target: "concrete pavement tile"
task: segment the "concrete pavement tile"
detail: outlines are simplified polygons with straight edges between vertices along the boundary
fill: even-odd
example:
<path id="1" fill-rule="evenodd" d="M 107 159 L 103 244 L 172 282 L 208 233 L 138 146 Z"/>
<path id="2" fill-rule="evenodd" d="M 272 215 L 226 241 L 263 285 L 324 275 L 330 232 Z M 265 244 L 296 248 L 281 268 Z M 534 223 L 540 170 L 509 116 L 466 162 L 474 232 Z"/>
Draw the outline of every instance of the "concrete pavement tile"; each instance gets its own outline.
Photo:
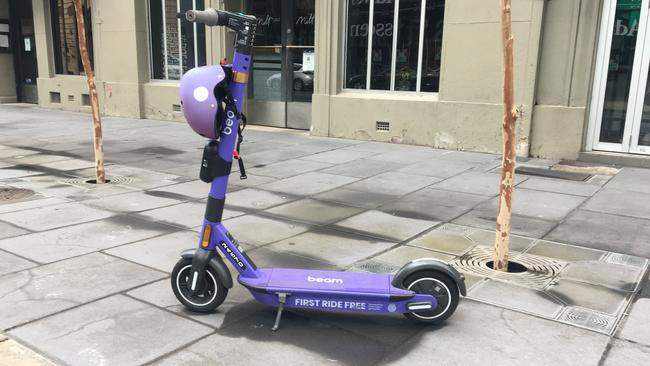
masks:
<path id="1" fill-rule="evenodd" d="M 600 212 L 618 215 L 630 216 L 645 219 L 650 219 L 650 193 L 634 192 L 605 188 L 599 192 L 586 203 L 582 208 L 585 210 Z"/>
<path id="2" fill-rule="evenodd" d="M 252 258 L 256 265 L 261 268 L 277 267 L 278 268 L 299 268 L 323 270 L 340 270 L 341 268 L 330 262 L 326 261 L 326 258 L 318 258 L 310 257 L 307 253 L 292 254 L 288 252 L 272 250 L 266 247 L 262 247 L 247 251 L 248 255 Z"/>
<path id="3" fill-rule="evenodd" d="M 212 332 L 211 328 L 183 318 L 122 295 L 115 295 L 38 321 L 12 330 L 11 334 L 38 349 L 52 355 L 70 365 L 108 364 L 123 365 L 140 365 L 159 357 L 187 343 L 207 335 Z"/>
<path id="4" fill-rule="evenodd" d="M 64 171 L 76 170 L 94 167 L 95 165 L 94 161 L 90 161 L 78 159 L 68 159 L 66 160 L 56 161 L 52 162 L 44 163 L 39 164 L 39 165 L 50 169 L 54 169 Z"/>
<path id="5" fill-rule="evenodd" d="M 606 358 L 598 365 L 608 366 L 631 365 L 639 365 L 650 364 L 650 347 L 642 344 L 637 344 L 623 340 L 613 340 L 611 347 L 606 354 Z"/>
<path id="6" fill-rule="evenodd" d="M 373 365 L 385 355 L 387 350 L 385 345 L 370 339 L 292 312 L 285 312 L 282 318 L 281 331 L 271 333 L 275 313 L 269 309 L 244 320 L 196 343 L 154 364 L 155 365 L 236 365 L 244 363 L 251 365 L 316 365 L 338 363 L 345 365 Z M 234 353 L 233 350 L 242 350 Z"/>
<path id="7" fill-rule="evenodd" d="M 211 327 L 221 329 L 239 321 L 256 313 L 264 310 L 266 306 L 254 300 L 250 293 L 244 287 L 237 284 L 229 290 L 225 301 L 218 307 L 216 311 L 208 313 L 198 313 L 189 311 L 182 305 L 179 302 L 172 291 L 169 278 L 163 280 L 129 291 L 128 295 L 178 314 L 185 316 Z"/>
<path id="8" fill-rule="evenodd" d="M 247 171 L 255 175 L 259 175 L 273 178 L 282 179 L 305 173 L 330 167 L 331 164 L 321 162 L 297 159 L 287 161 L 283 161 L 257 168 L 248 169 Z"/>
<path id="9" fill-rule="evenodd" d="M 552 298 L 543 292 L 514 285 L 489 279 L 471 289 L 468 295 L 470 298 L 509 309 L 517 310 L 548 318 L 555 318 L 564 307 L 560 302 Z"/>
<path id="10" fill-rule="evenodd" d="M 25 235 L 18 237 L 0 240 L 0 248 L 41 263 L 47 263 L 109 248 L 167 233 L 176 230 L 172 227 L 151 222 L 134 217 L 126 216 L 115 216 L 108 219 Z"/>
<path id="11" fill-rule="evenodd" d="M 0 342 L 0 364 L 10 366 L 54 366 L 57 365 L 44 357 L 12 340 L 8 340 Z"/>
<path id="12" fill-rule="evenodd" d="M 207 197 L 210 190 L 210 185 L 200 180 L 195 180 L 187 182 L 167 186 L 159 187 L 147 191 L 151 192 L 167 192 L 181 195 L 194 198 L 203 198 Z"/>
<path id="13" fill-rule="evenodd" d="M 0 204 L 0 213 L 15 212 L 28 209 L 42 207 L 64 203 L 69 201 L 65 199 L 59 198 L 40 198 L 43 197 L 39 195 L 37 199 L 22 201 L 11 203 Z"/>
<path id="14" fill-rule="evenodd" d="M 639 298 L 636 301 L 628 312 L 628 314 L 618 332 L 617 337 L 628 340 L 650 347 L 650 299 L 646 298 Z"/>
<path id="15" fill-rule="evenodd" d="M 13 237 L 29 233 L 29 231 L 16 227 L 10 224 L 4 222 L 0 222 L 0 239 L 6 238 Z"/>
<path id="16" fill-rule="evenodd" d="M 34 151 L 26 149 L 11 147 L 5 147 L 4 149 L 0 150 L 0 158 L 9 158 L 17 156 L 24 156 L 34 154 Z"/>
<path id="17" fill-rule="evenodd" d="M 457 192 L 453 192 L 434 189 L 423 189 L 410 194 L 392 202 L 380 207 L 380 210 L 397 216 L 444 221 L 450 220 L 468 211 L 476 205 L 489 199 L 491 197 Z"/>
<path id="18" fill-rule="evenodd" d="M 353 190 L 345 188 L 340 188 L 313 196 L 318 199 L 346 204 L 371 209 L 395 200 L 400 197 L 397 195 L 387 194 L 376 192 L 365 192 Z"/>
<path id="19" fill-rule="evenodd" d="M 407 245 L 446 253 L 458 256 L 464 254 L 476 245 L 477 243 L 463 235 L 435 230 L 433 230 L 408 242 Z"/>
<path id="20" fill-rule="evenodd" d="M 401 166 L 401 164 L 369 159 L 359 159 L 342 164 L 338 164 L 330 168 L 322 170 L 327 173 L 360 178 L 365 178 L 396 169 Z"/>
<path id="21" fill-rule="evenodd" d="M 407 164 L 434 159 L 443 155 L 449 154 L 450 151 L 434 149 L 430 147 L 421 147 L 417 148 L 413 146 L 400 146 L 393 144 L 391 144 L 386 152 L 369 157 L 371 159 L 403 164 Z"/>
<path id="22" fill-rule="evenodd" d="M 266 191 L 252 188 L 246 188 L 227 195 L 226 201 L 226 205 L 237 208 L 241 208 L 259 210 L 265 209 L 287 203 L 296 199 L 292 196 L 284 194 L 280 194 Z"/>
<path id="23" fill-rule="evenodd" d="M 206 208 L 206 203 L 202 201 L 193 201 L 171 206 L 145 211 L 135 214 L 131 214 L 132 217 L 141 217 L 151 221 L 157 222 L 182 228 L 196 228 L 202 226 Z M 225 209 L 223 213 L 223 220 L 243 215 L 244 212 L 229 209 Z"/>
<path id="24" fill-rule="evenodd" d="M 436 252 L 420 248 L 408 246 L 400 246 L 400 247 L 393 249 L 372 258 L 372 260 L 380 261 L 394 266 L 400 268 L 406 264 L 416 259 L 429 258 L 438 259 L 447 262 L 449 262 L 456 258 L 455 256 Z"/>
<path id="25" fill-rule="evenodd" d="M 345 187 L 348 189 L 367 192 L 380 192 L 388 194 L 401 196 L 418 190 L 439 181 L 439 178 L 421 176 L 397 172 L 387 172 L 354 183 Z"/>
<path id="26" fill-rule="evenodd" d="M 189 248 L 194 248 L 198 246 L 200 236 L 198 232 L 188 231 L 182 231 L 140 241 L 106 250 L 106 253 L 137 263 L 169 273 L 180 258 L 180 253 Z"/>
<path id="27" fill-rule="evenodd" d="M 484 245 L 490 247 L 494 246 L 496 235 L 494 230 L 490 231 L 486 230 L 475 230 L 468 235 L 469 238 L 479 245 Z M 523 251 L 533 243 L 534 239 L 515 235 L 510 235 L 510 250 L 521 252 Z"/>
<path id="28" fill-rule="evenodd" d="M 309 232 L 274 243 L 266 247 L 267 249 L 279 252 L 286 252 L 300 256 L 303 256 L 327 263 L 331 263 L 340 267 L 347 267 L 360 260 L 369 257 L 385 250 L 395 245 L 393 242 L 382 241 L 378 241 L 371 239 L 362 239 L 357 236 L 344 233 L 333 230 L 320 230 L 315 232 Z"/>
<path id="29" fill-rule="evenodd" d="M 433 159 L 410 164 L 397 170 L 400 172 L 411 174 L 429 176 L 445 179 L 459 174 L 471 169 L 475 166 L 474 164 L 454 161 L 446 159 L 449 154 L 447 154 L 437 159 Z"/>
<path id="30" fill-rule="evenodd" d="M 15 272 L 34 267 L 36 264 L 27 260 L 3 251 L 0 251 L 0 276 L 8 273 Z"/>
<path id="31" fill-rule="evenodd" d="M 40 164 L 71 159 L 71 156 L 51 154 L 38 153 L 34 153 L 29 155 L 18 155 L 4 160 L 16 164 L 29 164 L 36 165 Z"/>
<path id="32" fill-rule="evenodd" d="M 66 203 L 62 204 L 30 209 L 16 212 L 12 212 L 0 214 L 0 220 L 1 220 L 35 231 L 44 231 L 59 227 L 77 224 L 90 221 L 106 218 L 114 214 L 113 213 L 76 203 Z"/>
<path id="33" fill-rule="evenodd" d="M 648 238 L 650 238 L 650 220 L 646 220 L 587 211 L 578 210 L 545 237 L 546 239 L 574 244 L 591 248 L 650 258 L 650 246 L 648 246 Z"/>
<path id="34" fill-rule="evenodd" d="M 379 211 L 367 211 L 343 220 L 335 224 L 335 227 L 340 227 L 359 232 L 363 232 L 393 241 L 402 241 L 414 236 L 438 224 L 440 222 L 424 220 L 413 219 L 395 216 Z"/>
<path id="35" fill-rule="evenodd" d="M 297 158 L 313 154 L 311 152 L 299 150 L 292 147 L 284 148 L 276 148 L 274 149 L 260 152 L 256 152 L 252 149 L 245 153 L 244 158 L 246 163 L 250 168 L 261 165 L 269 165 L 278 162 Z"/>
<path id="36" fill-rule="evenodd" d="M 43 172 L 39 170 L 35 167 L 25 166 L 10 166 L 6 167 L 0 168 L 0 180 L 5 180 L 14 178 L 30 176 L 42 174 Z"/>
<path id="37" fill-rule="evenodd" d="M 296 235 L 304 232 L 308 230 L 310 226 L 297 223 L 273 219 L 252 215 L 245 215 L 224 221 L 224 225 L 229 231 L 239 242 L 257 247 Z"/>
<path id="38" fill-rule="evenodd" d="M 317 172 L 311 172 L 284 179 L 271 183 L 260 185 L 265 189 L 296 195 L 312 195 L 333 189 L 357 181 L 358 178 L 347 177 L 336 175 Z"/>
<path id="39" fill-rule="evenodd" d="M 536 238 L 542 237 L 557 225 L 556 222 L 544 220 L 513 214 L 511 232 L 516 235 L 521 235 Z M 485 229 L 492 230 L 496 227 L 496 209 L 483 207 L 476 208 L 458 218 L 451 221 L 456 224 Z"/>
<path id="40" fill-rule="evenodd" d="M 564 279 L 560 279 L 557 283 L 551 284 L 546 290 L 547 293 L 552 295 L 570 306 L 577 306 L 616 316 L 623 310 L 623 306 L 630 295 L 624 292 L 584 283 L 576 282 Z"/>
<path id="41" fill-rule="evenodd" d="M 365 158 L 369 156 L 374 155 L 374 153 L 361 151 L 336 149 L 338 150 L 333 150 L 319 153 L 302 157 L 301 159 L 306 160 L 319 162 L 333 164 L 341 164 L 360 159 Z"/>
<path id="42" fill-rule="evenodd" d="M 498 174 L 469 171 L 435 184 L 431 187 L 433 188 L 451 191 L 462 192 L 481 195 L 492 196 L 498 195 L 500 184 L 500 177 Z M 517 184 L 526 179 L 518 175 L 515 179 Z"/>
<path id="43" fill-rule="evenodd" d="M 247 174 L 247 179 L 244 180 L 240 179 L 240 172 L 234 172 L 230 174 L 229 181 L 229 186 L 248 187 L 256 187 L 264 184 L 271 183 L 277 181 L 277 179 L 259 175 L 251 174 Z"/>
<path id="44" fill-rule="evenodd" d="M 617 264 L 594 261 L 580 261 L 582 262 L 570 263 L 564 268 L 560 274 L 560 278 L 569 279 L 575 281 L 588 283 L 608 287 L 617 290 L 628 292 L 634 292 L 643 273 L 641 268 Z"/>
<path id="45" fill-rule="evenodd" d="M 606 184 L 606 188 L 611 189 L 625 190 L 630 191 L 650 194 L 650 185 L 647 183 L 650 182 L 650 170 L 646 169 L 625 167 Z"/>
<path id="46" fill-rule="evenodd" d="M 356 214 L 363 210 L 359 208 L 347 206 L 310 199 L 304 199 L 275 207 L 265 211 L 266 212 L 278 216 L 290 219 L 321 225 L 329 224 L 338 221 Z"/>
<path id="47" fill-rule="evenodd" d="M 583 182 L 579 182 L 556 179 L 551 179 L 536 177 L 530 177 L 525 181 L 517 186 L 518 188 L 522 188 L 541 191 L 552 192 L 574 195 L 589 197 L 594 195 L 601 187 L 600 185 Z"/>
<path id="48" fill-rule="evenodd" d="M 550 366 L 597 365 L 609 340 L 607 336 L 527 315 L 471 301 L 461 301 L 456 313 L 441 327 L 433 327 L 410 340 L 381 362 L 382 365 L 430 365 L 433 359 L 435 364 L 446 365 L 483 366 L 487 365 L 514 366 L 525 365 Z"/>
<path id="49" fill-rule="evenodd" d="M 594 261 L 599 259 L 606 253 L 602 251 L 558 243 L 541 240 L 536 242 L 534 246 L 527 250 L 526 253 L 536 255 L 554 258 L 566 261 Z"/>
<path id="50" fill-rule="evenodd" d="M 131 193 L 84 201 L 83 204 L 91 207 L 95 207 L 115 212 L 126 213 L 143 211 L 161 207 L 174 205 L 183 202 L 176 199 L 162 197 L 158 197 L 141 192 L 134 192 Z"/>
<path id="51" fill-rule="evenodd" d="M 30 269 L 0 277 L 0 329 L 7 329 L 75 306 L 164 277 L 163 273 L 99 253 L 93 253 L 86 255 Z"/>
<path id="52" fill-rule="evenodd" d="M 512 210 L 513 214 L 539 219 L 551 221 L 560 221 L 567 215 L 577 208 L 581 203 L 585 201 L 584 197 L 568 195 L 558 193 L 546 192 L 517 188 L 513 194 L 513 203 Z M 490 209 L 496 212 L 498 207 L 498 196 L 477 207 L 479 208 Z"/>

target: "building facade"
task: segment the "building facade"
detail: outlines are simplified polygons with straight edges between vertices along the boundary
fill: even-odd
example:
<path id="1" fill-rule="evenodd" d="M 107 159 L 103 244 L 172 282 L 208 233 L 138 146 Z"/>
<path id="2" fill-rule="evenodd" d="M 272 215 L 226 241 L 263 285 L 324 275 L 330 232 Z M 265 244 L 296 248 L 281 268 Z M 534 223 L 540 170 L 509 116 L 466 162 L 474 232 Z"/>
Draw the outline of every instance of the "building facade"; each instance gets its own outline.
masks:
<path id="1" fill-rule="evenodd" d="M 499 1 L 481 0 L 84 0 L 87 30 L 104 115 L 175 120 L 182 120 L 178 96 L 178 79 L 191 67 L 219 62 L 222 56 L 231 54 L 232 34 L 224 29 L 197 26 L 180 21 L 175 15 L 188 9 L 209 7 L 252 13 L 260 19 L 246 111 L 252 123 L 287 128 L 305 129 L 316 135 L 424 145 L 453 150 L 499 152 L 501 148 L 502 90 L 502 61 Z M 602 151 L 629 156 L 650 155 L 650 100 L 646 102 L 650 61 L 650 0 L 513 0 L 513 28 L 515 39 L 515 91 L 521 114 L 517 123 L 518 155 L 562 159 L 572 159 Z M 0 76 L 0 101 L 33 101 L 45 108 L 89 111 L 85 76 L 80 65 L 72 0 L 0 0 Z"/>

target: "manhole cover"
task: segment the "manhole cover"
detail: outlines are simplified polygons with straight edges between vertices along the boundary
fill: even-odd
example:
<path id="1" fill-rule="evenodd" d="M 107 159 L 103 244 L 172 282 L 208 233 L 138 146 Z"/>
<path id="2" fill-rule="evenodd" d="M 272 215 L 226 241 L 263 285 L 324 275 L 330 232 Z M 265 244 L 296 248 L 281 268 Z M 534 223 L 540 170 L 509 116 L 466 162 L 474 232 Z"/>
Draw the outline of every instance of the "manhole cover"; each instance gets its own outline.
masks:
<path id="1" fill-rule="evenodd" d="M 88 181 L 95 178 L 75 178 L 71 179 L 67 179 L 60 182 L 67 184 L 87 187 L 90 186 L 96 186 L 96 184 L 88 183 Z M 117 176 L 115 177 L 112 176 L 107 178 L 110 182 L 111 185 L 122 184 L 128 184 L 134 182 L 134 179 L 130 177 Z"/>
<path id="2" fill-rule="evenodd" d="M 0 201 L 10 201 L 23 199 L 28 198 L 34 195 L 35 193 L 34 191 L 26 189 L 11 187 L 0 187 Z"/>
<path id="3" fill-rule="evenodd" d="M 552 259 L 525 254 L 513 254 L 510 259 L 527 267 L 527 271 L 519 273 L 513 273 L 499 272 L 492 269 L 487 264 L 494 260 L 494 248 L 479 245 L 466 254 L 451 263 L 455 267 L 460 271 L 466 273 L 508 282 L 512 282 L 525 287 L 541 290 L 545 288 L 561 271 L 566 265 L 565 263 Z"/>
<path id="4" fill-rule="evenodd" d="M 611 334 L 616 324 L 616 318 L 612 316 L 596 312 L 588 309 L 577 307 L 569 306 L 559 315 L 558 320 L 565 323 L 577 326 L 602 333 Z"/>

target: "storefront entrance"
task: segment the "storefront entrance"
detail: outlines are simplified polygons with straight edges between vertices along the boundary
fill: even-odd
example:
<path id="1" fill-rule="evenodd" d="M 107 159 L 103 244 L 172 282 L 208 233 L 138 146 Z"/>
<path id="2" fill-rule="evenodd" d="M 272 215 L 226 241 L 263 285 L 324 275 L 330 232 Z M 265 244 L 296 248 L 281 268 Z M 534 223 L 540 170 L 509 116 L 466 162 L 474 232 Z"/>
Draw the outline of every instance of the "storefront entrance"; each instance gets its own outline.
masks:
<path id="1" fill-rule="evenodd" d="M 38 96 L 36 83 L 38 75 L 36 56 L 36 49 L 31 1 L 25 1 L 11 0 L 10 5 L 12 42 L 14 46 L 14 66 L 15 68 L 17 100 L 20 102 L 33 103 L 38 103 Z"/>
<path id="2" fill-rule="evenodd" d="M 279 127 L 302 129 L 309 129 L 311 125 L 311 103 L 314 79 L 314 12 L 315 0 L 247 0 L 247 11 L 260 19 L 255 43 L 248 109 L 250 123 Z"/>
<path id="3" fill-rule="evenodd" d="M 589 129 L 589 144 L 588 149 L 641 154 L 650 154 L 650 82 L 648 81 L 650 65 L 650 28 L 649 24 L 650 0 L 605 0 L 601 31 Z"/>

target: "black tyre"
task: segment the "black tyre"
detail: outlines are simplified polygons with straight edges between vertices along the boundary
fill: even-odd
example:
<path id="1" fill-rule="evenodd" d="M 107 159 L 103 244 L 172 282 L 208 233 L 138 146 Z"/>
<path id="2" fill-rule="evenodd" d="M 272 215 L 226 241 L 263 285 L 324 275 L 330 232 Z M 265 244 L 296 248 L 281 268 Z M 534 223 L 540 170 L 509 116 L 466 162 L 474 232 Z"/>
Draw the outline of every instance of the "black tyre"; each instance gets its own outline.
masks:
<path id="1" fill-rule="evenodd" d="M 459 294 L 457 285 L 450 277 L 442 273 L 435 271 L 420 271 L 406 278 L 404 282 L 404 287 L 419 294 L 429 294 L 433 296 L 438 300 L 437 308 L 430 310 L 413 312 L 405 314 L 405 316 L 415 321 L 433 324 L 440 324 L 450 317 L 455 311 L 459 301 Z"/>
<path id="2" fill-rule="evenodd" d="M 293 90 L 296 91 L 302 91 L 304 87 L 304 85 L 303 81 L 299 79 L 295 79 L 293 82 Z"/>
<path id="3" fill-rule="evenodd" d="M 171 277 L 171 283 L 173 291 L 177 299 L 188 309 L 195 312 L 210 312 L 216 309 L 225 299 L 229 290 L 221 283 L 217 274 L 212 268 L 208 267 L 205 276 L 205 286 L 198 294 L 194 295 L 190 289 L 190 284 L 192 261 L 191 259 L 180 259 L 174 267 Z"/>

